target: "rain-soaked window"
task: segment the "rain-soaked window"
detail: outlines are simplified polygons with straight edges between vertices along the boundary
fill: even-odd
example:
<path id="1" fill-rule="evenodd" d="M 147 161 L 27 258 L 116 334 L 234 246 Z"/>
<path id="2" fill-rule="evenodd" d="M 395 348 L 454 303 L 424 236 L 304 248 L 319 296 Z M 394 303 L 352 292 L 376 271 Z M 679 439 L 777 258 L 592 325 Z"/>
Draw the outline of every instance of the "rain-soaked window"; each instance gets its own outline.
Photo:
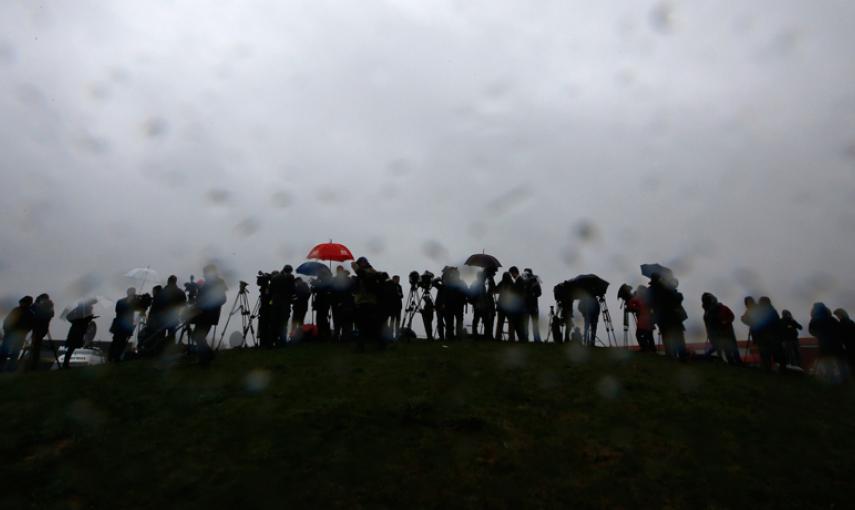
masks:
<path id="1" fill-rule="evenodd" d="M 374 333 L 367 318 L 379 314 L 391 329 L 390 343 L 436 341 L 438 349 L 452 349 L 451 336 L 563 343 L 555 365 L 526 380 L 509 379 L 520 412 L 544 412 L 522 390 L 527 383 L 548 394 L 565 386 L 564 371 L 594 371 L 597 347 L 615 349 L 608 363 L 626 364 L 645 349 L 681 359 L 709 358 L 774 371 L 791 370 L 830 383 L 848 379 L 842 364 L 827 374 L 812 364 L 826 354 L 855 360 L 855 337 L 827 346 L 822 327 L 808 327 L 825 311 L 842 332 L 845 310 L 855 312 L 855 34 L 855 2 L 762 0 L 720 3 L 701 0 L 579 1 L 388 0 L 370 2 L 130 0 L 108 2 L 5 0 L 0 9 L 0 316 L 18 320 L 22 297 L 48 294 L 55 313 L 40 354 L 49 368 L 59 368 L 74 336 L 82 338 L 72 365 L 123 363 L 149 357 L 166 375 L 149 385 L 189 384 L 196 393 L 169 405 L 218 405 L 220 379 L 192 381 L 168 371 L 184 362 L 171 347 L 194 351 L 194 329 L 203 322 L 204 354 L 317 342 L 363 341 Z M 408 395 L 404 422 L 440 428 L 450 423 L 472 435 L 500 436 L 497 424 L 440 416 L 428 394 Z M 239 362 L 241 394 L 292 398 L 291 389 L 276 389 L 289 360 Z M 65 398 L 62 415 L 105 431 L 115 416 L 87 392 Z M 639 433 L 622 421 L 596 447 L 573 443 L 571 450 L 595 464 L 608 462 Z M 474 441 L 456 452 L 503 475 L 502 452 L 543 438 L 532 432 L 483 449 Z M 591 402 L 626 402 L 633 386 L 617 369 L 591 375 Z M 26 371 L 36 329 L 21 336 L 10 319 L 1 353 L 14 373 Z M 472 390 L 430 380 L 450 367 L 432 359 L 410 373 L 463 410 Z M 335 472 L 327 488 L 340 506 L 403 506 L 405 498 L 352 495 Z M 517 345 L 488 355 L 491 369 L 517 373 L 531 368 L 539 355 Z M 712 377 L 688 364 L 668 375 L 683 399 L 699 394 Z M 750 500 L 695 496 L 642 500 L 640 506 L 741 506 Z M 365 376 L 344 347 L 322 370 L 357 387 Z M 463 506 L 479 506 L 462 493 L 490 492 L 487 477 L 464 483 L 440 476 L 434 482 L 448 485 Z M 77 436 L 47 433 L 51 441 L 30 459 L 78 449 Z M 546 487 L 508 505 L 563 506 Z M 746 295 L 775 312 L 775 334 L 745 306 Z M 283 436 L 321 434 L 274 415 L 263 426 L 283 425 Z M 393 457 L 408 479 L 431 470 L 415 458 Z M 330 396 L 320 407 L 359 417 L 363 408 Z M 733 327 L 731 351 L 712 333 L 721 317 Z M 797 323 L 795 352 L 784 344 L 786 319 Z M 329 450 L 333 464 L 356 454 L 343 443 Z M 440 503 L 419 486 L 415 507 Z M 668 478 L 664 467 L 646 465 L 652 481 Z M 46 504 L 31 494 L 0 502 Z M 603 494 L 588 505 L 623 506 Z M 76 492 L 69 505 L 98 500 Z M 161 432 L 193 435 L 196 424 L 186 429 Z M 388 283 L 398 274 L 400 294 Z M 214 306 L 219 320 L 204 321 Z M 262 439 L 246 448 L 265 449 Z"/>

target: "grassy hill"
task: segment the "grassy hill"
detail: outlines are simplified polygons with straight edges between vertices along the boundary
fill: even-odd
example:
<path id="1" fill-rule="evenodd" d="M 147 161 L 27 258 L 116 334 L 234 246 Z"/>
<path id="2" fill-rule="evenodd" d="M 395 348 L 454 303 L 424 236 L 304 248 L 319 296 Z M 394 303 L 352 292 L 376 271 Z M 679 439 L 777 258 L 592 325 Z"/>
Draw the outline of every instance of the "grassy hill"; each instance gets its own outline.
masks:
<path id="1" fill-rule="evenodd" d="M 2 508 L 83 508 L 430 507 L 513 508 L 524 507 L 823 508 L 851 506 L 855 495 L 855 390 L 852 385 L 829 388 L 802 376 L 777 376 L 712 364 L 681 364 L 658 357 L 564 346 L 469 343 L 399 345 L 384 352 L 355 353 L 348 345 L 305 345 L 272 352 L 250 351 L 222 353 L 210 368 L 160 361 L 0 378 L 0 471 Z"/>

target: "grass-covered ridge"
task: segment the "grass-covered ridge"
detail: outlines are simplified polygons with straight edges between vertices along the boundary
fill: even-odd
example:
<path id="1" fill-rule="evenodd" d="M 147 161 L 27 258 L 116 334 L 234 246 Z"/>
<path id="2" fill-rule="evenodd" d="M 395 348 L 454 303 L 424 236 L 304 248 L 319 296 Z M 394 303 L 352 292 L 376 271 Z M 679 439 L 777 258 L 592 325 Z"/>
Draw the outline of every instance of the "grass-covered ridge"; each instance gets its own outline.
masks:
<path id="1" fill-rule="evenodd" d="M 491 343 L 413 344 L 399 345 L 384 352 L 355 353 L 348 345 L 304 345 L 271 352 L 251 351 L 222 353 L 210 368 L 149 362 L 1 378 L 0 508 L 92 508 L 419 507 L 519 508 L 524 507 L 838 508 L 849 506 L 855 493 L 855 392 L 851 385 L 829 388 L 804 377 L 767 375 L 758 371 L 710 364 L 682 364 L 658 357 L 552 345 L 512 345 Z"/>

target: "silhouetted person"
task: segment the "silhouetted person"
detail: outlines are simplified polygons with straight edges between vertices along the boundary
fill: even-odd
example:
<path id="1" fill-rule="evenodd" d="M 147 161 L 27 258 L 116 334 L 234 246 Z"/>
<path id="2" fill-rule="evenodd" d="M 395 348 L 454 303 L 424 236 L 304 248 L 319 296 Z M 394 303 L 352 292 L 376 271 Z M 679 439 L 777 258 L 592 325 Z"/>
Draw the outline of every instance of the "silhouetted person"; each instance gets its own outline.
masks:
<path id="1" fill-rule="evenodd" d="M 358 349 L 363 351 L 366 341 L 377 341 L 381 349 L 386 346 L 382 333 L 383 316 L 380 303 L 383 290 L 383 283 L 381 275 L 371 265 L 365 257 L 360 257 L 351 264 L 355 274 L 354 295 L 356 324 L 358 331 Z"/>
<path id="2" fill-rule="evenodd" d="M 442 274 L 444 309 L 445 340 L 462 339 L 464 335 L 464 327 L 463 323 L 467 292 L 464 281 L 460 278 L 458 269 L 454 267 L 448 267 L 443 270 Z"/>
<path id="3" fill-rule="evenodd" d="M 534 342 L 541 342 L 538 300 L 542 293 L 541 285 L 537 276 L 533 274 L 532 269 L 526 268 L 523 272 L 523 282 L 525 290 L 525 307 L 523 328 L 528 335 L 529 327 L 529 323 L 531 326 L 532 338 Z"/>
<path id="4" fill-rule="evenodd" d="M 762 296 L 755 307 L 755 322 L 754 326 L 756 342 L 760 351 L 761 363 L 765 370 L 771 370 L 772 366 L 773 360 L 778 363 L 781 370 L 785 370 L 786 364 L 782 349 L 780 316 L 772 304 L 770 298 Z"/>
<path id="5" fill-rule="evenodd" d="M 207 341 L 207 337 L 212 327 L 218 325 L 222 307 L 226 302 L 226 284 L 219 275 L 216 266 L 209 264 L 204 269 L 204 284 L 200 284 L 195 309 L 194 326 L 191 337 L 197 349 L 200 363 L 204 366 L 211 362 L 214 356 L 213 350 Z"/>
<path id="6" fill-rule="evenodd" d="M 636 339 L 641 352 L 657 352 L 654 336 L 654 325 L 648 290 L 645 286 L 638 286 L 626 304 L 627 310 L 635 315 L 636 331 Z"/>
<path id="7" fill-rule="evenodd" d="M 259 301 L 257 329 L 257 337 L 260 347 L 265 348 L 272 348 L 274 345 L 274 334 L 271 325 L 272 324 L 271 317 L 273 312 L 272 307 L 270 288 L 270 281 L 272 278 L 272 274 L 269 275 L 259 270 L 256 279 L 257 285 L 259 289 Z M 190 297 L 188 292 L 188 303 L 191 304 L 189 297 Z"/>
<path id="8" fill-rule="evenodd" d="M 54 304 L 51 300 L 48 294 L 44 293 L 37 297 L 32 308 L 34 319 L 31 340 L 31 355 L 28 367 L 29 370 L 37 370 L 41 359 L 41 351 L 43 340 L 49 333 L 49 326 L 51 321 L 54 316 Z"/>
<path id="9" fill-rule="evenodd" d="M 840 324 L 834 317 L 828 307 L 822 303 L 814 303 L 811 312 L 811 320 L 808 327 L 809 332 L 818 340 L 819 356 L 816 363 L 816 372 L 818 377 L 833 382 L 841 382 L 848 377 L 847 365 L 844 361 L 845 352 L 841 340 Z"/>
<path id="10" fill-rule="evenodd" d="M 76 307 L 66 314 L 66 320 L 71 323 L 66 340 L 66 349 L 63 361 L 63 368 L 68 368 L 71 357 L 75 350 L 84 346 L 86 341 L 87 334 L 90 329 L 90 325 L 95 318 L 93 311 L 93 307 L 97 300 L 95 299 L 88 299 L 78 304 Z"/>
<path id="11" fill-rule="evenodd" d="M 5 319 L 3 325 L 4 334 L 2 346 L 0 346 L 0 370 L 5 371 L 14 371 L 17 365 L 17 358 L 23 346 L 27 334 L 33 329 L 35 318 L 32 308 L 33 300 L 32 296 L 25 296 L 19 300 L 18 306 L 12 309 Z"/>
<path id="12" fill-rule="evenodd" d="M 430 295 L 426 293 L 424 294 L 421 309 L 421 315 L 427 339 L 432 340 L 434 339 L 433 332 L 434 305 Z"/>
<path id="13" fill-rule="evenodd" d="M 497 307 L 497 325 L 495 338 L 502 341 L 505 322 L 509 323 L 509 328 L 508 340 L 513 343 L 516 339 L 517 329 L 515 322 L 520 323 L 519 319 L 524 311 L 524 304 L 522 296 L 514 287 L 514 282 L 510 272 L 504 272 L 496 288 L 498 294 Z"/>
<path id="14" fill-rule="evenodd" d="M 137 347 L 140 354 L 146 356 L 150 356 L 156 353 L 163 341 L 165 334 L 164 329 L 165 323 L 164 318 L 168 305 L 166 301 L 162 286 L 157 285 L 152 288 L 152 299 L 144 329 L 138 337 L 139 343 Z"/>
<path id="15" fill-rule="evenodd" d="M 513 280 L 511 286 L 514 306 L 510 307 L 508 313 L 508 317 L 510 328 L 515 331 L 516 340 L 519 342 L 528 342 L 528 334 L 525 325 L 526 305 L 525 307 L 526 288 L 526 284 L 521 276 L 519 269 L 515 266 L 511 266 L 508 271 Z"/>
<path id="16" fill-rule="evenodd" d="M 137 309 L 137 299 L 135 287 L 127 288 L 126 297 L 117 301 L 115 307 L 115 317 L 111 325 L 110 330 L 113 336 L 112 340 L 108 353 L 108 361 L 113 362 L 120 362 L 135 328 L 135 313 Z"/>
<path id="17" fill-rule="evenodd" d="M 390 289 L 391 312 L 390 315 L 390 326 L 392 330 L 392 334 L 395 339 L 399 338 L 400 332 L 404 296 L 402 287 L 400 284 L 400 275 L 394 275 L 391 280 Z"/>
<path id="18" fill-rule="evenodd" d="M 707 333 L 707 337 L 721 360 L 733 365 L 741 365 L 741 360 L 739 353 L 733 324 L 735 317 L 732 311 L 725 305 L 719 302 L 717 298 L 710 293 L 704 293 L 702 297 L 703 317 Z"/>
<path id="19" fill-rule="evenodd" d="M 553 305 L 550 305 L 548 315 L 550 332 L 554 343 L 562 343 L 563 338 L 561 329 L 562 325 L 560 316 L 556 313 Z"/>
<path id="20" fill-rule="evenodd" d="M 564 342 L 570 341 L 570 336 L 574 325 L 573 321 L 574 303 L 574 298 L 566 281 L 554 286 L 553 293 L 558 309 L 558 314 L 562 321 L 564 329 L 563 338 Z"/>
<path id="21" fill-rule="evenodd" d="M 356 308 L 354 295 L 355 281 L 342 266 L 338 266 L 336 270 L 336 275 L 333 280 L 334 306 L 333 310 L 334 328 L 334 338 L 341 341 L 351 341 L 355 319 L 355 312 Z"/>
<path id="22" fill-rule="evenodd" d="M 493 339 L 493 329 L 495 320 L 496 308 L 495 297 L 496 285 L 494 277 L 496 270 L 492 268 L 487 268 L 477 274 L 476 278 L 470 287 L 469 295 L 473 308 L 473 315 L 472 332 L 473 336 L 478 336 L 479 325 L 483 325 L 483 337 L 487 339 Z"/>
<path id="23" fill-rule="evenodd" d="M 272 308 L 271 327 L 274 338 L 274 342 L 278 345 L 286 345 L 289 331 L 288 327 L 291 314 L 291 307 L 294 297 L 294 290 L 295 280 L 293 274 L 293 268 L 289 265 L 285 265 L 280 273 L 271 279 L 271 298 Z"/>
<path id="24" fill-rule="evenodd" d="M 299 277 L 295 279 L 294 293 L 292 337 L 296 340 L 302 339 L 303 331 L 303 326 L 305 322 L 305 317 L 308 311 L 309 305 L 309 301 L 311 297 L 311 288 L 303 279 Z"/>
<path id="25" fill-rule="evenodd" d="M 578 307 L 580 314 L 582 315 L 584 328 L 584 337 L 585 345 L 592 347 L 595 346 L 597 335 L 598 322 L 601 310 L 600 304 L 597 298 L 587 293 L 580 295 Z"/>
<path id="26" fill-rule="evenodd" d="M 333 276 L 322 272 L 312 284 L 313 299 L 312 305 L 316 315 L 316 322 L 319 340 L 329 340 L 332 334 L 332 329 L 330 325 L 330 312 L 335 305 L 336 297 L 334 290 Z M 339 314 L 333 310 L 333 319 L 337 324 L 340 320 Z"/>
<path id="27" fill-rule="evenodd" d="M 783 345 L 788 364 L 795 366 L 801 367 L 801 361 L 799 341 L 799 332 L 803 329 L 802 325 L 795 321 L 789 309 L 781 311 L 781 332 Z"/>
<path id="28" fill-rule="evenodd" d="M 840 340 L 846 355 L 850 370 L 855 369 L 855 323 L 844 309 L 838 308 L 832 314 L 838 319 L 839 325 Z"/>
<path id="29" fill-rule="evenodd" d="M 434 308 L 437 325 L 436 329 L 439 340 L 444 341 L 446 337 L 445 321 L 446 309 L 446 302 L 447 290 L 444 285 L 441 275 L 433 280 L 432 284 L 437 290 L 436 296 L 434 302 Z"/>
<path id="30" fill-rule="evenodd" d="M 162 318 L 162 326 L 164 330 L 164 338 L 166 343 L 174 343 L 176 333 L 180 325 L 183 311 L 187 303 L 187 295 L 178 285 L 178 280 L 176 275 L 170 275 L 167 281 L 167 285 L 162 290 L 163 295 L 164 307 Z"/>
<path id="31" fill-rule="evenodd" d="M 756 343 L 756 326 L 758 323 L 758 311 L 756 302 L 754 298 L 750 296 L 744 298 L 745 311 L 741 317 L 741 322 L 749 328 L 749 341 L 753 339 Z"/>
<path id="32" fill-rule="evenodd" d="M 665 281 L 659 274 L 654 274 L 648 287 L 651 305 L 652 305 L 654 321 L 662 337 L 666 352 L 672 358 L 684 360 L 688 355 L 685 342 L 685 328 L 683 324 L 687 317 L 685 310 L 682 305 L 683 296 L 677 289 L 678 283 L 676 279 Z"/>

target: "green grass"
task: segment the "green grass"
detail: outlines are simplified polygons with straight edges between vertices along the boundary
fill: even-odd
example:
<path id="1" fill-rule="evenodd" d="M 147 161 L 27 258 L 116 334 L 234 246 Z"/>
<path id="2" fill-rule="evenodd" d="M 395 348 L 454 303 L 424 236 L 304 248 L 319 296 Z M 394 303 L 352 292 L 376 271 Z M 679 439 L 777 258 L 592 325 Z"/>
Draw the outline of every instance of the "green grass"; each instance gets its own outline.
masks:
<path id="1" fill-rule="evenodd" d="M 855 497 L 854 386 L 828 387 L 801 376 L 778 376 L 706 363 L 686 365 L 660 358 L 554 345 L 515 346 L 483 343 L 413 343 L 378 352 L 356 353 L 346 345 L 305 345 L 272 352 L 252 351 L 222 353 L 208 370 L 192 365 L 147 362 L 0 378 L 0 462 L 1 508 L 148 508 L 429 507 L 514 508 L 525 507 L 664 508 L 845 508 Z"/>

